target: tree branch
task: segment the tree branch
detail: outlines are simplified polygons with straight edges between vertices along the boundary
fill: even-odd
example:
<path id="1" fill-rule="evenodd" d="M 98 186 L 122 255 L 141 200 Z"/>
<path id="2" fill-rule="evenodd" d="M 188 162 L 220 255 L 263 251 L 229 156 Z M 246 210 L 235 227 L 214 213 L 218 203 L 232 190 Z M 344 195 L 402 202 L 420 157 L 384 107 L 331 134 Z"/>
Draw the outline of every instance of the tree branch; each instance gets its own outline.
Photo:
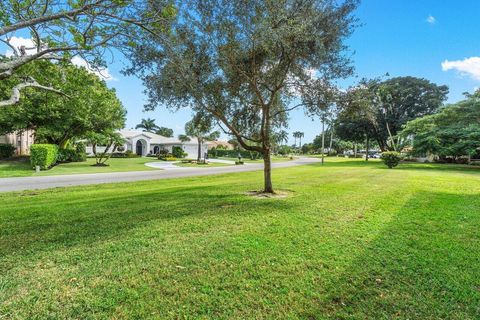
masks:
<path id="1" fill-rule="evenodd" d="M 20 100 L 21 95 L 21 90 L 28 87 L 32 87 L 41 89 L 56 93 L 60 95 L 66 96 L 64 93 L 54 88 L 41 85 L 37 81 L 33 79 L 29 79 L 29 80 L 16 86 L 12 89 L 12 93 L 9 99 L 8 100 L 0 101 L 0 107 L 4 107 L 13 105 L 17 104 Z"/>

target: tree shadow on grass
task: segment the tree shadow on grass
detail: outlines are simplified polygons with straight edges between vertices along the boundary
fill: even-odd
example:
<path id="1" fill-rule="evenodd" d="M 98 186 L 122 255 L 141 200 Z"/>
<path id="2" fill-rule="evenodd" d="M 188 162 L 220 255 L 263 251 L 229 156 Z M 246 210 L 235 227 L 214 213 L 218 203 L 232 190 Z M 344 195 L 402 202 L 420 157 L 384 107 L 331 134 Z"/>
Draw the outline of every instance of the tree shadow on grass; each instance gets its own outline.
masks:
<path id="1" fill-rule="evenodd" d="M 79 191 L 67 191 L 72 197 L 71 199 L 61 192 L 51 194 L 45 193 L 42 198 L 37 200 L 35 196 L 23 201 L 24 205 L 8 213 L 0 213 L 0 255 L 6 256 L 10 254 L 29 254 L 54 248 L 66 248 L 80 244 L 92 244 L 120 237 L 135 228 L 170 220 L 199 215 L 206 217 L 224 215 L 240 215 L 251 214 L 252 202 L 254 202 L 255 211 L 282 210 L 290 208 L 288 202 L 275 200 L 269 201 L 261 201 L 247 197 L 240 192 L 227 192 L 215 186 L 197 186 L 160 189 L 151 188 L 145 189 L 141 187 L 137 190 L 124 191 L 118 188 L 112 188 L 107 192 L 91 193 L 91 187 L 87 192 Z"/>
<path id="2" fill-rule="evenodd" d="M 318 316 L 337 319 L 390 319 L 394 318 L 417 319 L 480 319 L 480 253 L 478 249 L 480 238 L 480 196 L 472 194 L 456 194 L 424 192 L 417 194 L 394 214 L 393 218 L 374 240 L 367 243 L 347 269 L 331 282 L 331 287 L 324 289 L 328 294 L 327 298 L 304 316 L 314 318 Z"/>

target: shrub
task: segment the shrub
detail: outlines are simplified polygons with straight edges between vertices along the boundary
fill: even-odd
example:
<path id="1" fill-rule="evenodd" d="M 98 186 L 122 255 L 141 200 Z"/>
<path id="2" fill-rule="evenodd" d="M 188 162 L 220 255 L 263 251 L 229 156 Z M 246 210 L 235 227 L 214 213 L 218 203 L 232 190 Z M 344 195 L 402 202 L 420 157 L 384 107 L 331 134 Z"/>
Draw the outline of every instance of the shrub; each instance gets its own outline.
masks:
<path id="1" fill-rule="evenodd" d="M 213 149 L 208 151 L 208 156 L 211 158 L 221 157 L 238 158 L 239 153 L 240 154 L 242 158 L 250 158 L 254 156 L 250 151 L 240 150 L 228 150 L 218 149 L 218 148 L 214 150 Z M 256 154 L 255 157 L 257 156 Z"/>
<path id="2" fill-rule="evenodd" d="M 177 158 L 183 158 L 185 154 L 182 148 L 183 147 L 175 146 L 172 149 L 172 155 Z"/>
<path id="3" fill-rule="evenodd" d="M 393 151 L 389 151 L 387 152 L 383 152 L 381 156 L 381 158 L 386 165 L 390 168 L 392 168 L 396 167 L 399 163 L 401 159 L 401 157 L 400 153 Z"/>
<path id="4" fill-rule="evenodd" d="M 15 147 L 13 145 L 9 144 L 0 144 L 0 159 L 7 158 L 9 158 L 13 156 L 15 151 Z"/>
<path id="5" fill-rule="evenodd" d="M 83 144 L 79 144 L 74 147 L 76 148 L 59 149 L 58 152 L 57 158 L 57 162 L 82 162 L 86 161 L 86 152 L 85 147 Z"/>
<path id="6" fill-rule="evenodd" d="M 51 144 L 33 144 L 30 148 L 30 159 L 32 167 L 34 168 L 39 165 L 42 170 L 50 169 L 49 168 L 56 164 L 58 153 L 58 146 Z"/>

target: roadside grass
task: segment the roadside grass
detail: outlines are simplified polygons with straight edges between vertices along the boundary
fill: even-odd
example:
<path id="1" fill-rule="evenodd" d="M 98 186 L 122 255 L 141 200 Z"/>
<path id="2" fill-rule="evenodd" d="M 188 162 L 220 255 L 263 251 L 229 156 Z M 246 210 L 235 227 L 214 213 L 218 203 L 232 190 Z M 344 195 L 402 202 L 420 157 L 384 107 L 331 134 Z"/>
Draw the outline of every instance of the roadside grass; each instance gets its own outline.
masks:
<path id="1" fill-rule="evenodd" d="M 31 167 L 28 158 L 23 158 L 18 160 L 0 161 L 0 178 L 9 177 L 34 176 L 59 175 L 72 174 L 95 173 L 115 172 L 134 171 L 140 171 L 159 170 L 144 165 L 145 163 L 158 161 L 157 159 L 145 157 L 141 158 L 112 158 L 107 161 L 108 167 L 99 167 L 91 166 L 95 163 L 95 159 L 88 158 L 86 162 L 62 163 L 50 169 L 37 174 Z"/>
<path id="2" fill-rule="evenodd" d="M 143 319 L 147 318 L 180 319 L 480 319 L 480 169 L 461 166 L 407 163 L 390 170 L 377 160 L 369 162 L 343 159 L 330 159 L 323 166 L 319 164 L 274 170 L 275 187 L 290 192 L 290 197 L 282 199 L 262 199 L 246 196 L 244 192 L 261 187 L 262 172 L 253 172 L 194 178 L 102 185 L 0 194 L 0 319 Z"/>

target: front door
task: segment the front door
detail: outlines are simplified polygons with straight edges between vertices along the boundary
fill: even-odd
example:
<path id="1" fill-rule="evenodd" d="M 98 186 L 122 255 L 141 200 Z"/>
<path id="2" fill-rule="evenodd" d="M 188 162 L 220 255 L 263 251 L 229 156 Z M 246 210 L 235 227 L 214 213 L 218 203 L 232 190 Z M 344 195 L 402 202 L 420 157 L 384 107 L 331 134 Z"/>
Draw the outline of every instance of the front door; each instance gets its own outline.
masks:
<path id="1" fill-rule="evenodd" d="M 143 145 L 141 141 L 137 141 L 136 144 L 136 154 L 140 156 L 144 155 L 143 154 Z"/>

